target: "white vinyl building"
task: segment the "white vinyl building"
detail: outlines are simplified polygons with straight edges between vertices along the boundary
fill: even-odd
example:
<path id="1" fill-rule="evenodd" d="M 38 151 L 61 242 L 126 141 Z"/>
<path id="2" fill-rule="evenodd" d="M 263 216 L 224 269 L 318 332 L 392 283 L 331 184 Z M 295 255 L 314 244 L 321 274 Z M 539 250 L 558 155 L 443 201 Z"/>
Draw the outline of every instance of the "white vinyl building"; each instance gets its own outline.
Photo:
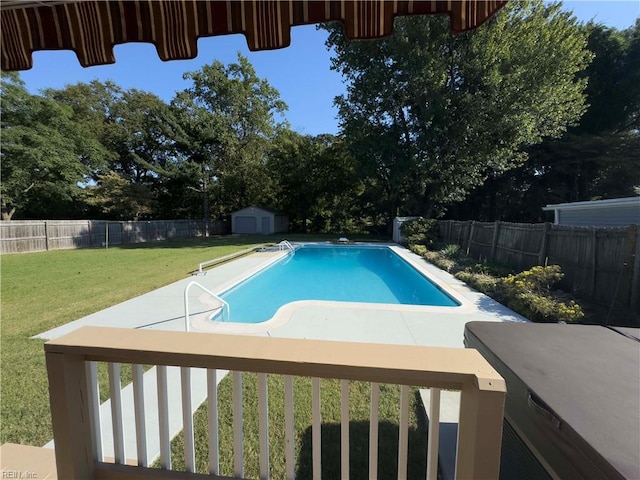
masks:
<path id="1" fill-rule="evenodd" d="M 398 243 L 402 243 L 406 240 L 404 236 L 401 231 L 402 225 L 406 222 L 412 220 L 422 218 L 418 216 L 409 216 L 407 217 L 395 217 L 393 223 L 393 233 L 392 237 L 394 242 Z"/>
<path id="2" fill-rule="evenodd" d="M 288 232 L 288 216 L 271 209 L 262 207 L 251 206 L 232 213 L 231 217 L 232 221 L 232 233 L 245 234 L 268 234 Z"/>
<path id="3" fill-rule="evenodd" d="M 640 224 L 640 196 L 623 198 L 593 201 L 576 202 L 557 204 L 550 204 L 543 208 L 544 211 L 554 211 L 554 223 L 561 225 L 592 226 L 611 227 L 626 226 L 632 224 Z"/>

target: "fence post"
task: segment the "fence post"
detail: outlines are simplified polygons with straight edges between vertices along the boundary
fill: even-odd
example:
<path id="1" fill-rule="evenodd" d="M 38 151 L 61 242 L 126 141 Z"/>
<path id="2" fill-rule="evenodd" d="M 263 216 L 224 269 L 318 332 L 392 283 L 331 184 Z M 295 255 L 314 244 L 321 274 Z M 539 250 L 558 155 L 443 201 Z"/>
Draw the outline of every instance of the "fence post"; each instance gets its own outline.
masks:
<path id="1" fill-rule="evenodd" d="M 49 236 L 48 227 L 48 223 L 45 219 L 44 223 L 45 237 L 45 247 L 46 251 L 49 251 Z"/>
<path id="2" fill-rule="evenodd" d="M 592 264 L 592 270 L 590 291 L 590 295 L 593 296 L 595 293 L 596 288 L 597 266 L 597 249 L 598 245 L 597 238 L 597 229 L 593 226 L 591 240 L 593 245 Z"/>
<path id="3" fill-rule="evenodd" d="M 500 226 L 501 221 L 497 220 L 496 220 L 494 224 L 494 229 L 491 248 L 490 255 L 490 261 L 494 262 L 495 258 L 496 252 Z"/>
<path id="4" fill-rule="evenodd" d="M 475 221 L 470 221 L 471 227 L 470 225 L 470 230 L 467 247 L 466 254 L 469 255 L 471 246 L 473 239 L 474 229 L 475 225 Z"/>
<path id="5" fill-rule="evenodd" d="M 624 303 L 628 305 L 633 305 L 635 299 L 633 298 L 634 294 L 633 287 L 634 277 L 638 277 L 634 267 L 637 261 L 637 254 L 638 248 L 637 244 L 638 226 L 634 224 L 628 226 L 627 237 L 625 243 L 626 249 L 624 258 L 623 275 L 624 285 L 622 285 L 622 292 L 626 292 L 626 288 L 630 289 L 629 294 L 625 295 L 624 299 Z M 637 278 L 636 280 L 636 290 L 637 288 Z M 635 293 L 636 298 L 637 300 L 637 293 Z"/>
<path id="6" fill-rule="evenodd" d="M 545 222 L 543 226 L 543 230 L 541 244 L 540 252 L 538 258 L 538 265 L 545 265 L 546 261 L 548 245 L 548 238 L 550 230 L 550 222 Z"/>
<path id="7" fill-rule="evenodd" d="M 638 309 L 640 297 L 640 229 L 635 225 L 636 232 L 635 241 L 635 250 L 633 250 L 633 257 L 634 255 L 632 271 L 631 290 L 630 306 L 637 311 Z"/>

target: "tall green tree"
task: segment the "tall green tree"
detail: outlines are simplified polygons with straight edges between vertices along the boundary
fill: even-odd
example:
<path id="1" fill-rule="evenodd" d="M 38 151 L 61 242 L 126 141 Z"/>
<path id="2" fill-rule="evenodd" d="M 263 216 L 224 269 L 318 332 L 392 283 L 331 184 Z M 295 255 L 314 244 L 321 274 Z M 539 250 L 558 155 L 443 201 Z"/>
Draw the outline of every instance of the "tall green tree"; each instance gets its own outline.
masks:
<path id="1" fill-rule="evenodd" d="M 342 140 L 329 134 L 314 136 L 300 134 L 288 129 L 282 129 L 274 142 L 268 158 L 269 175 L 273 178 L 276 184 L 277 200 L 276 207 L 288 213 L 291 229 L 300 231 L 329 232 L 338 233 L 353 230 L 352 219 L 362 217 L 359 197 L 362 193 L 362 182 L 357 176 L 352 159 Z"/>
<path id="2" fill-rule="evenodd" d="M 173 110 L 156 95 L 135 89 L 125 90 L 110 81 L 103 82 L 95 80 L 87 84 L 82 83 L 67 86 L 63 89 L 46 91 L 47 96 L 71 108 L 73 112 L 73 118 L 83 133 L 87 165 L 91 167 L 92 178 L 84 192 L 87 204 L 95 208 L 97 213 L 108 218 L 131 219 L 149 218 L 155 216 L 158 197 L 164 194 L 169 169 L 178 161 L 176 143 L 183 134 L 175 118 Z"/>
<path id="3" fill-rule="evenodd" d="M 187 159 L 199 166 L 201 174 L 198 188 L 203 196 L 203 211 L 205 217 L 209 217 L 209 204 L 213 205 L 213 216 L 221 217 L 236 209 L 253 204 L 268 205 L 274 201 L 273 185 L 266 168 L 266 154 L 281 123 L 280 118 L 288 106 L 280 99 L 279 92 L 264 79 L 259 78 L 247 58 L 239 54 L 237 62 L 226 66 L 218 61 L 204 66 L 201 70 L 187 73 L 183 77 L 192 82 L 190 87 L 177 95 L 172 104 L 177 109 L 180 123 L 186 134 L 180 149 Z"/>
<path id="4" fill-rule="evenodd" d="M 83 138 L 77 124 L 73 122 L 71 109 L 48 98 L 29 94 L 16 73 L 3 74 L 0 95 L 1 135 L 1 168 L 2 182 L 0 187 L 2 220 L 11 220 L 16 213 L 23 217 L 33 215 L 41 217 L 66 216 L 81 193 L 79 183 L 85 181 L 90 173 L 88 167 L 81 161 Z"/>
<path id="5" fill-rule="evenodd" d="M 448 17 L 397 18 L 392 37 L 378 41 L 348 42 L 339 25 L 329 25 L 327 46 L 333 50 L 332 68 L 342 73 L 347 82 L 347 94 L 336 99 L 343 133 L 361 169 L 369 175 L 382 196 L 389 218 L 399 213 L 417 213 L 428 216 L 439 215 L 444 204 L 463 199 L 471 189 L 482 184 L 488 176 L 514 168 L 526 159 L 524 148 L 549 136 L 560 136 L 584 111 L 584 91 L 586 80 L 576 77 L 591 58 L 586 48 L 586 37 L 570 14 L 561 11 L 559 4 L 546 5 L 540 0 L 510 3 L 488 23 L 475 31 L 456 36 L 450 34 Z"/>
<path id="6" fill-rule="evenodd" d="M 463 204 L 453 206 L 450 213 L 453 218 L 469 218 L 486 220 L 533 221 L 546 220 L 541 208 L 548 204 L 633 196 L 640 182 L 640 19 L 635 25 L 624 31 L 598 24 L 589 23 L 581 27 L 588 36 L 588 47 L 594 56 L 593 61 L 580 75 L 589 81 L 586 89 L 588 108 L 578 124 L 570 129 L 559 139 L 550 139 L 530 148 L 528 161 L 521 167 L 493 177 L 482 187 L 473 192 Z"/>

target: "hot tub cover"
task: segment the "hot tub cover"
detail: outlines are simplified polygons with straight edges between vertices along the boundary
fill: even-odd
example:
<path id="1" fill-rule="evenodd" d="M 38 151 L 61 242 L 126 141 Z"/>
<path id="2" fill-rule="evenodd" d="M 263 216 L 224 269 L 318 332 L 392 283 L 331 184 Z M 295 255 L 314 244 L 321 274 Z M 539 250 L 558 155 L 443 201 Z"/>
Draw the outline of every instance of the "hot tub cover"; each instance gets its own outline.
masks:
<path id="1" fill-rule="evenodd" d="M 505 413 L 508 419 L 542 457 L 542 461 L 562 478 L 640 478 L 640 344 L 637 340 L 639 329 L 624 329 L 624 333 L 602 326 L 582 325 L 469 322 L 465 330 L 465 346 L 477 348 L 507 382 L 507 395 Z"/>

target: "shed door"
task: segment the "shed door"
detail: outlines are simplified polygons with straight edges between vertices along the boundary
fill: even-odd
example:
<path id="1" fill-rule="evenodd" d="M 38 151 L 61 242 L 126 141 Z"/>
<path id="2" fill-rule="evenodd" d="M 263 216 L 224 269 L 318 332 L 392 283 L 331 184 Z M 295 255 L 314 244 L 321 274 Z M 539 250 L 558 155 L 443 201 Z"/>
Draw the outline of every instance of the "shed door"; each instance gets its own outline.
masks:
<path id="1" fill-rule="evenodd" d="M 253 234 L 257 233 L 257 223 L 255 217 L 247 216 L 237 216 L 235 224 L 235 233 L 246 234 Z"/>
<path id="2" fill-rule="evenodd" d="M 268 217 L 262 217 L 262 228 L 261 233 L 266 234 L 272 233 L 270 231 L 270 218 Z"/>

